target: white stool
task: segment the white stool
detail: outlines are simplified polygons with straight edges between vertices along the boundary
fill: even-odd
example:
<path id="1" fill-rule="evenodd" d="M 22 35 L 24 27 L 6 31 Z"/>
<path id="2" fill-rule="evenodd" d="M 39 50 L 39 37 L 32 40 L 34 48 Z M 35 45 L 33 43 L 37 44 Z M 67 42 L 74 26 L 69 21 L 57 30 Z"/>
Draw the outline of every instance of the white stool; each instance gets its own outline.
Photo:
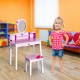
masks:
<path id="1" fill-rule="evenodd" d="M 30 77 L 32 74 L 32 62 L 38 62 L 38 70 L 40 65 L 39 64 L 40 60 L 41 62 L 41 72 L 44 73 L 43 62 L 43 57 L 39 55 L 29 55 L 25 57 L 25 71 L 27 71 L 27 62 L 31 63 L 30 64 L 30 71 L 29 69 L 30 73 Z"/>

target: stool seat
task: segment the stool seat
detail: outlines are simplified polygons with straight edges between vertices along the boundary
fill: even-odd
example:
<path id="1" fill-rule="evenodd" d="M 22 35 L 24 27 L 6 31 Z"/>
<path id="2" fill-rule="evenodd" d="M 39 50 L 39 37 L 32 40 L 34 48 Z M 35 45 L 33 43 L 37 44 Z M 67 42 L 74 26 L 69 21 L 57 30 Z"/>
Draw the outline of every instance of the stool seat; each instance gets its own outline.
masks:
<path id="1" fill-rule="evenodd" d="M 35 54 L 31 54 L 33 55 L 29 55 L 25 56 L 25 71 L 27 71 L 27 62 L 30 62 L 30 77 L 32 74 L 32 62 L 38 62 L 38 70 L 40 66 L 39 63 L 41 60 L 41 69 L 42 73 L 44 73 L 43 64 L 43 56 L 42 56 L 38 54 L 37 55 Z"/>
<path id="2" fill-rule="evenodd" d="M 32 54 L 34 55 L 28 55 L 24 58 L 29 61 L 31 60 L 35 60 L 43 58 L 43 56 Z"/>

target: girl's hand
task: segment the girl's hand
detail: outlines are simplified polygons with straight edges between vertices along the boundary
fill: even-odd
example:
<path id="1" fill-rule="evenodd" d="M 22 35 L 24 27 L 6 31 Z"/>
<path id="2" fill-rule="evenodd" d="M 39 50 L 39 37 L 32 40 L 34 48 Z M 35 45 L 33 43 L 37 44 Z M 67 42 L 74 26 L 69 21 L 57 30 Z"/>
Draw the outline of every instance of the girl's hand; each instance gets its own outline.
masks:
<path id="1" fill-rule="evenodd" d="M 62 47 L 63 47 L 67 44 L 64 43 L 62 43 Z"/>
<path id="2" fill-rule="evenodd" d="M 50 44 L 52 47 L 52 42 Z"/>
<path id="3" fill-rule="evenodd" d="M 54 45 L 52 44 L 53 36 L 49 36 L 49 37 L 50 46 Z"/>

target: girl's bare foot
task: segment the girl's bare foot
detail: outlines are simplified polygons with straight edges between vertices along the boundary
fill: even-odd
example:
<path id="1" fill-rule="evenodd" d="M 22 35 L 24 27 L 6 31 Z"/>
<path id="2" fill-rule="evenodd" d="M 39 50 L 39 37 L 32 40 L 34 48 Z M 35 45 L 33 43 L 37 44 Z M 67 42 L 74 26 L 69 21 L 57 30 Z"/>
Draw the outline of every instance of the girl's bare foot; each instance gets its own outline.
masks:
<path id="1" fill-rule="evenodd" d="M 60 69 L 60 72 L 63 72 L 63 69 Z"/>
<path id="2" fill-rule="evenodd" d="M 52 73 L 55 71 L 52 69 L 51 72 Z"/>

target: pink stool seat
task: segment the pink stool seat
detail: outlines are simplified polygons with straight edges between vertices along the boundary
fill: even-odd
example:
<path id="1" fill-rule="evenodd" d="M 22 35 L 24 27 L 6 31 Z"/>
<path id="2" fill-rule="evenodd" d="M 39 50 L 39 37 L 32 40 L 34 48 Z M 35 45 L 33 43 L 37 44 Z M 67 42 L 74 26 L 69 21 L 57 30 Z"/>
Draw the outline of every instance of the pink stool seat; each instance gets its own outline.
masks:
<path id="1" fill-rule="evenodd" d="M 29 60 L 39 59 L 43 58 L 43 56 L 32 54 L 34 55 L 28 55 L 24 58 L 26 58 L 26 60 L 31 61 Z"/>

